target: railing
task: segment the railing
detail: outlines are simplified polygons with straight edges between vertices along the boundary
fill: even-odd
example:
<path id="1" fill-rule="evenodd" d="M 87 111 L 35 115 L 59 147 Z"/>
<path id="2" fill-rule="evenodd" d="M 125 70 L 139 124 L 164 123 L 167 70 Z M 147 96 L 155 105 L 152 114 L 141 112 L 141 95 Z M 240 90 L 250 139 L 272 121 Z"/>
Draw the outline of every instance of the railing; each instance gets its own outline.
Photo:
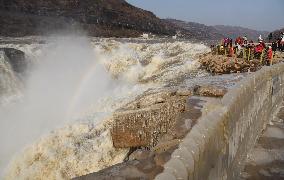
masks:
<path id="1" fill-rule="evenodd" d="M 174 179 L 196 179 L 204 180 L 208 179 L 225 180 L 230 180 L 237 179 L 243 167 L 244 160 L 249 152 L 253 147 L 258 137 L 267 124 L 272 118 L 283 99 L 284 91 L 284 64 L 277 64 L 271 67 L 265 67 L 259 71 L 250 75 L 250 76 L 240 82 L 237 87 L 229 91 L 220 102 L 208 105 L 208 107 L 215 107 L 215 109 L 210 111 L 200 119 L 198 123 L 194 126 L 192 130 L 183 140 L 179 147 L 172 155 L 171 159 L 165 164 L 163 173 L 159 174 L 155 180 Z"/>

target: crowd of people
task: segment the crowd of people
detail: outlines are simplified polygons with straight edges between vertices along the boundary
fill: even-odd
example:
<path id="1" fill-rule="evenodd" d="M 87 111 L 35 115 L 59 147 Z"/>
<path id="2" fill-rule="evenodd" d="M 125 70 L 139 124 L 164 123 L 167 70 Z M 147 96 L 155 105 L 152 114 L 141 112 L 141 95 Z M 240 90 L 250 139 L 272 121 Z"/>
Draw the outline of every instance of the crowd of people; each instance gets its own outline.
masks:
<path id="1" fill-rule="evenodd" d="M 277 40 L 272 42 L 272 49 L 276 50 L 274 51 L 278 50 L 284 52 L 284 32 L 282 32 L 281 31 L 280 36 Z M 269 38 L 270 42 L 272 38 Z"/>
<path id="2" fill-rule="evenodd" d="M 266 43 L 265 42 L 261 35 L 259 37 L 257 42 L 255 44 L 251 39 L 250 42 L 246 36 L 242 37 L 237 37 L 234 42 L 232 38 L 226 38 L 222 39 L 221 44 L 216 46 L 212 46 L 212 52 L 216 54 L 230 56 L 228 57 L 232 57 L 234 56 L 239 58 L 243 58 L 247 60 L 258 59 L 263 63 L 272 64 L 272 60 L 275 55 L 276 51 L 284 51 L 284 33 L 282 32 L 280 37 L 277 40 L 277 41 Z"/>

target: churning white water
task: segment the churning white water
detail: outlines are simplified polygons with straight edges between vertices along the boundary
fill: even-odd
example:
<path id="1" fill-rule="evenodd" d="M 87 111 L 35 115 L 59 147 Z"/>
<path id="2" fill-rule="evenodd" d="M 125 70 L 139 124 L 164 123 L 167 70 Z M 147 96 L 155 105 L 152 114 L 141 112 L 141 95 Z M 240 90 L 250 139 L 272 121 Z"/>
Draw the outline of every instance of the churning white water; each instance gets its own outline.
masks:
<path id="1" fill-rule="evenodd" d="M 0 46 L 13 47 L 22 50 L 33 63 L 22 88 L 16 86 L 19 82 L 8 78 L 0 79 L 1 87 L 11 81 L 7 91 L 12 95 L 18 91 L 22 94 L 16 103 L 3 103 L 0 112 L 0 141 L 1 145 L 0 156 L 0 167 L 3 174 L 5 168 L 5 179 L 67 179 L 100 170 L 111 165 L 122 162 L 128 151 L 127 149 L 115 149 L 112 144 L 109 130 L 112 124 L 111 113 L 121 106 L 148 89 L 161 87 L 181 77 L 191 74 L 196 75 L 199 71 L 199 64 L 195 55 L 209 51 L 205 45 L 186 42 L 170 42 L 162 41 L 149 43 L 141 40 L 90 39 L 79 37 L 66 37 L 56 38 L 52 37 L 44 44 L 4 44 Z M 0 72 L 9 77 L 13 76 L 2 69 L 0 64 Z M 4 95 L 0 99 L 8 96 Z"/>

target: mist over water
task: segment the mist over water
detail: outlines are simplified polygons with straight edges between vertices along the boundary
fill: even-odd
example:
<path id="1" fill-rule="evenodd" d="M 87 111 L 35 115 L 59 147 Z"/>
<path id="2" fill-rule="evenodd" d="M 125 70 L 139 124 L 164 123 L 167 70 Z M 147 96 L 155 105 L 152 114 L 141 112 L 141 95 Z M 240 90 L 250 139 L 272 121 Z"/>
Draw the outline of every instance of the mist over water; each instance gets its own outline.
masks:
<path id="1" fill-rule="evenodd" d="M 112 39 L 101 39 L 72 36 L 47 38 L 47 44 L 32 44 L 28 45 L 6 44 L 5 46 L 19 49 L 24 51 L 33 63 L 22 88 L 18 90 L 22 94 L 16 103 L 5 104 L 0 110 L 0 142 L 2 148 L 0 152 L 0 166 L 2 175 L 4 169 L 9 164 L 6 175 L 7 179 L 21 178 L 44 179 L 68 179 L 103 169 L 117 163 L 122 162 L 128 151 L 127 149 L 117 149 L 113 147 L 109 130 L 112 124 L 111 113 L 137 96 L 150 88 L 160 88 L 177 78 L 186 75 L 196 76 L 200 73 L 198 61 L 195 56 L 209 50 L 205 45 L 186 42 L 160 42 L 148 43 L 144 41 L 131 41 L 131 39 L 126 42 Z"/>
<path id="2" fill-rule="evenodd" d="M 0 134 L 1 149 L 0 153 L 1 161 L 1 171 L 14 153 L 22 149 L 23 146 L 33 141 L 51 130 L 61 126 L 69 121 L 73 114 L 80 111 L 90 103 L 95 101 L 107 91 L 111 85 L 111 79 L 106 72 L 103 66 L 96 62 L 96 58 L 88 40 L 82 37 L 68 36 L 48 43 L 49 46 L 44 49 L 39 57 L 39 61 L 29 70 L 30 74 L 25 83 L 25 88 L 23 91 L 24 97 L 19 102 L 0 109 L 0 115 L 1 119 L 0 124 L 1 129 Z"/>

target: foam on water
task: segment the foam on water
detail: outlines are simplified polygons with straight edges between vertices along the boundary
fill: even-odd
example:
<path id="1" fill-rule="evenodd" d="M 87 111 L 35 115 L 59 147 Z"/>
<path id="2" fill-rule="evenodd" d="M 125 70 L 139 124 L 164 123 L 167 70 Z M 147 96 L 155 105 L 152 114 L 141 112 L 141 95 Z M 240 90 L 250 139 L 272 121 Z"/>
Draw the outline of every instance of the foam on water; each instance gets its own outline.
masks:
<path id="1" fill-rule="evenodd" d="M 208 51 L 205 45 L 197 44 L 193 44 L 186 42 L 176 42 L 172 43 L 168 42 L 148 44 L 144 42 L 138 43 L 124 43 L 112 41 L 105 41 L 100 43 L 100 45 L 95 45 L 97 54 L 102 54 L 102 60 L 111 74 L 117 78 L 126 78 L 128 81 L 144 83 L 166 83 L 170 80 L 187 73 L 191 73 L 193 71 L 198 69 L 199 65 L 196 55 Z"/>
<path id="2" fill-rule="evenodd" d="M 23 153 L 19 154 L 15 159 L 10 166 L 10 170 L 6 178 L 9 179 L 67 179 L 81 175 L 100 170 L 114 164 L 121 162 L 125 157 L 127 150 L 125 149 L 114 149 L 112 143 L 108 129 L 110 128 L 110 121 L 105 121 L 104 123 L 96 127 L 91 123 L 74 123 L 74 124 L 55 131 L 49 135 L 41 139 L 31 146 L 25 149 Z"/>
<path id="3" fill-rule="evenodd" d="M 210 51 L 206 46 L 199 44 L 194 44 L 187 42 L 166 42 L 148 43 L 144 41 L 135 40 L 126 42 L 110 39 L 92 39 L 90 43 L 97 62 L 99 62 L 101 68 L 107 69 L 107 75 L 97 69 L 89 67 L 80 77 L 76 83 L 77 87 L 72 84 L 68 87 L 72 89 L 73 95 L 68 102 L 69 106 L 66 110 L 68 113 L 67 119 L 78 119 L 75 121 L 65 121 L 61 119 L 55 120 L 51 119 L 48 121 L 56 123 L 49 126 L 50 130 L 57 129 L 47 134 L 41 134 L 42 138 L 36 140 L 36 135 L 34 142 L 27 146 L 26 143 L 24 150 L 18 149 L 13 149 L 17 154 L 10 163 L 5 175 L 6 179 L 67 179 L 100 170 L 111 165 L 121 162 L 125 157 L 128 151 L 127 149 L 116 149 L 113 147 L 109 130 L 112 124 L 111 113 L 137 96 L 150 88 L 160 88 L 175 79 L 193 72 L 198 72 L 199 63 L 195 55 Z M 44 45 L 36 44 L 7 45 L 11 47 L 17 48 L 24 51 L 35 62 L 41 61 L 40 57 L 44 52 L 46 48 L 56 46 L 53 42 Z M 93 95 L 97 78 L 104 78 L 109 75 L 111 76 L 111 83 L 106 83 L 97 95 Z M 65 64 L 58 63 L 56 69 L 65 68 L 60 66 Z M 80 65 L 75 61 L 69 66 Z M 62 120 L 66 125 L 61 125 Z M 59 123 L 62 128 L 57 128 Z M 42 69 L 38 71 L 42 74 Z M 20 131 L 19 133 L 29 133 Z M 37 123 L 35 122 L 25 122 L 28 123 Z"/>

